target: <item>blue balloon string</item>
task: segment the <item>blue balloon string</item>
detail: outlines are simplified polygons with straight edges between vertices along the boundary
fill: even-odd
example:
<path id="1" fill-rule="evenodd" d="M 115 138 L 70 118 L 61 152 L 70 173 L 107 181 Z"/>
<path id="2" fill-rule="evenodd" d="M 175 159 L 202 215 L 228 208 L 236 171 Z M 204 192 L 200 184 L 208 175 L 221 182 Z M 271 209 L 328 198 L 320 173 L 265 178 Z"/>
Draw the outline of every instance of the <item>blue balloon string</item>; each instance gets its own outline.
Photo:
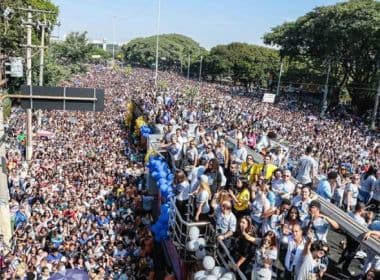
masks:
<path id="1" fill-rule="evenodd" d="M 151 226 L 151 230 L 154 234 L 154 238 L 156 241 L 160 241 L 168 239 L 169 215 L 170 209 L 169 199 L 174 196 L 172 187 L 174 176 L 171 171 L 166 161 L 163 157 L 159 156 L 150 156 L 147 166 L 149 169 L 151 177 L 154 179 L 160 191 L 161 196 L 165 199 L 165 203 L 161 205 L 161 211 L 160 215 L 155 224 Z M 142 126 L 140 131 L 145 138 L 144 133 L 150 128 L 146 126 Z"/>

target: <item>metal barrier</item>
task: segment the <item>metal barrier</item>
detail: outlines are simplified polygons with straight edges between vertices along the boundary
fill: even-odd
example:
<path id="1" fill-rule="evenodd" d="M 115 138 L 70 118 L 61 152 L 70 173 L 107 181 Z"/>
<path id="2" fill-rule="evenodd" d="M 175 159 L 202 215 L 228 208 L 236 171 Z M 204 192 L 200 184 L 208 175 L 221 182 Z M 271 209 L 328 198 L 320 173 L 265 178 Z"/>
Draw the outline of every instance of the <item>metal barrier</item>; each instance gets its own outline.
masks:
<path id="1" fill-rule="evenodd" d="M 219 245 L 216 252 L 217 254 L 218 260 L 222 263 L 225 268 L 229 268 L 231 265 L 235 267 L 236 265 L 236 263 L 234 259 L 231 255 L 228 248 L 226 246 L 223 242 L 224 241 L 218 241 Z M 240 269 L 236 269 L 235 272 L 236 273 L 238 274 L 241 280 L 247 280 L 246 276 L 244 275 Z"/>
<path id="2" fill-rule="evenodd" d="M 186 247 L 187 243 L 190 241 L 189 234 L 190 228 L 194 226 L 200 228 L 200 237 L 205 239 L 206 243 L 205 250 L 207 251 L 207 255 L 211 255 L 221 265 L 228 269 L 236 266 L 236 263 L 225 244 L 221 241 L 217 241 L 214 228 L 209 222 L 191 222 L 185 221 L 182 217 L 175 204 L 175 199 L 171 197 L 171 211 L 169 221 L 170 238 L 173 244 L 176 248 L 182 260 L 186 262 L 191 262 L 198 261 L 194 253 L 189 251 Z M 238 269 L 234 271 L 239 275 L 241 280 L 247 280 L 244 274 Z"/>
<path id="3" fill-rule="evenodd" d="M 182 259 L 186 262 L 196 261 L 196 256 L 195 258 L 194 252 L 190 252 L 186 247 L 187 244 L 190 240 L 189 233 L 190 227 L 198 227 L 200 231 L 200 237 L 205 239 L 206 244 L 215 244 L 215 235 L 209 222 L 189 222 L 184 220 L 181 215 L 176 206 L 175 202 L 175 198 L 171 198 L 170 202 L 171 206 L 171 210 L 169 218 L 169 225 L 170 237 L 172 242 L 176 247 L 178 252 Z M 211 255 L 215 257 L 216 255 L 216 246 L 211 245 L 210 247 L 206 245 L 205 250 Z"/>
<path id="4" fill-rule="evenodd" d="M 345 212 L 336 206 L 320 196 L 314 192 L 312 192 L 313 196 L 317 197 L 317 199 L 321 204 L 321 212 L 335 220 L 339 224 L 341 229 L 348 235 L 355 239 L 356 241 L 360 242 L 362 246 L 370 251 L 375 254 L 380 255 L 380 240 L 371 237 L 366 240 L 363 240 L 363 236 L 369 229 L 359 224 L 355 221 Z M 255 151 L 246 146 L 248 153 L 253 156 L 255 161 L 261 163 L 263 160 L 262 156 Z M 230 146 L 235 146 L 237 141 L 230 137 L 226 137 L 226 143 Z M 297 182 L 293 177 L 292 181 L 296 183 Z"/>

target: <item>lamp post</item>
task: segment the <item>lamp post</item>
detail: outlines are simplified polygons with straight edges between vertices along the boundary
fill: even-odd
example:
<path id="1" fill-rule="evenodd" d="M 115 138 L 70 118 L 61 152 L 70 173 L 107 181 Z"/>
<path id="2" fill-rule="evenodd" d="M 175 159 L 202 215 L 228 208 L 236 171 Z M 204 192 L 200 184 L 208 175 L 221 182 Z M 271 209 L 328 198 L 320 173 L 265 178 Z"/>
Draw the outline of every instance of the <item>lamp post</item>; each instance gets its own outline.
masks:
<path id="1" fill-rule="evenodd" d="M 113 36 L 112 51 L 112 63 L 114 63 L 115 57 L 115 24 L 116 16 L 113 16 Z"/>
<path id="2" fill-rule="evenodd" d="M 322 108 L 320 116 L 322 118 L 326 117 L 325 116 L 325 114 L 327 109 L 327 105 L 328 87 L 329 79 L 331 68 L 331 61 L 328 61 L 328 65 L 326 79 L 324 92 L 323 97 Z"/>
<path id="3" fill-rule="evenodd" d="M 161 0 L 158 0 L 158 8 L 157 25 L 156 42 L 156 53 L 155 70 L 155 87 L 157 87 L 158 71 L 158 63 L 159 45 L 159 35 L 160 17 L 160 12 Z"/>

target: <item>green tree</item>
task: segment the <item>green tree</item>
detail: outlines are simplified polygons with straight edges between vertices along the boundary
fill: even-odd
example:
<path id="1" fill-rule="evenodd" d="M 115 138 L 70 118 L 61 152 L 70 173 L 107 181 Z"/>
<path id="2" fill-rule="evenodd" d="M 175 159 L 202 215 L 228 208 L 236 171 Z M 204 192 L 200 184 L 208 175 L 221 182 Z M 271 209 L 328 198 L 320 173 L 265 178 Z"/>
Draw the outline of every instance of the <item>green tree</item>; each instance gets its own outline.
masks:
<path id="1" fill-rule="evenodd" d="M 100 55 L 104 59 L 109 58 L 109 54 L 98 47 L 95 46 L 88 43 L 87 32 L 80 33 L 74 32 L 68 35 L 65 40 L 61 42 L 53 43 L 47 51 L 45 61 L 44 81 L 46 85 L 57 85 L 60 81 L 69 77 L 75 74 L 82 73 L 87 71 L 86 64 L 94 61 L 93 55 Z"/>
<path id="2" fill-rule="evenodd" d="M 206 55 L 207 51 L 196 42 L 190 38 L 179 34 L 165 34 L 159 36 L 159 68 L 165 70 L 179 70 L 182 61 L 183 67 L 185 70 L 188 59 L 188 55 L 191 55 L 191 62 L 192 64 L 199 60 L 201 55 Z M 156 35 L 144 38 L 137 38 L 131 41 L 122 47 L 122 51 L 124 54 L 124 58 L 125 62 L 133 66 L 149 67 L 153 68 L 155 64 L 156 50 Z"/>
<path id="3" fill-rule="evenodd" d="M 335 85 L 338 89 L 346 87 L 359 112 L 365 111 L 373 101 L 375 91 L 361 90 L 361 88 L 376 88 L 377 61 L 380 57 L 380 2 L 372 0 L 352 0 L 331 6 L 319 7 L 294 21 L 273 28 L 271 33 L 265 34 L 264 39 L 267 44 L 279 46 L 281 56 L 287 56 L 292 60 L 297 60 L 302 62 L 309 61 L 314 70 L 322 75 L 321 68 L 326 68 L 327 63 L 331 63 L 332 68 L 331 75 L 332 79 L 336 81 Z"/>
<path id="4" fill-rule="evenodd" d="M 17 8 L 26 8 L 30 6 L 35 9 L 50 11 L 46 15 L 47 21 L 48 19 L 53 26 L 56 23 L 59 11 L 57 6 L 53 4 L 51 0 L 2 0 L 0 3 L 0 52 L 10 56 L 23 56 L 24 52 L 24 47 L 20 46 L 26 43 L 26 28 L 22 24 L 22 19 L 26 20 L 27 12 Z M 33 44 L 38 45 L 40 40 L 41 33 L 36 28 L 32 28 L 32 40 Z M 43 21 L 43 15 L 40 13 L 33 13 L 33 22 Z M 7 8 L 12 11 L 6 18 L 4 13 Z"/>
<path id="5" fill-rule="evenodd" d="M 262 84 L 268 80 L 269 76 L 276 76 L 279 68 L 279 56 L 276 50 L 264 47 L 242 43 L 233 43 L 226 45 L 219 45 L 211 49 L 210 53 L 205 60 L 205 72 L 211 76 L 214 81 L 216 79 L 231 78 L 234 83 L 240 83 L 247 87 L 248 87 L 254 84 Z"/>
<path id="6" fill-rule="evenodd" d="M 87 32 L 80 33 L 78 32 L 72 32 L 66 37 L 65 41 L 58 43 L 54 44 L 51 49 L 59 63 L 65 65 L 88 63 L 95 47 L 89 43 L 87 36 Z"/>

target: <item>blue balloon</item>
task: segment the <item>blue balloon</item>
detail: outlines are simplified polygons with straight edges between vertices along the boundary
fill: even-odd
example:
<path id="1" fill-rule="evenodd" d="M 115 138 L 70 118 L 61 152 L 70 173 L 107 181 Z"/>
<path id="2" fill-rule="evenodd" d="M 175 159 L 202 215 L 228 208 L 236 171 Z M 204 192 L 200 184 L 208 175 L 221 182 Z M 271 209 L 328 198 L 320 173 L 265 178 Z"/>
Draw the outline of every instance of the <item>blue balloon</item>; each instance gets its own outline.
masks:
<path id="1" fill-rule="evenodd" d="M 151 174 L 152 177 L 156 180 L 160 177 L 158 172 L 157 171 L 153 171 Z"/>
<path id="2" fill-rule="evenodd" d="M 167 179 L 170 181 L 173 181 L 174 179 L 174 175 L 171 173 L 167 175 Z"/>
<path id="3" fill-rule="evenodd" d="M 160 180 L 159 178 L 157 182 L 158 186 L 160 186 L 166 184 L 167 184 L 167 180 L 164 178 L 160 178 Z"/>
<path id="4" fill-rule="evenodd" d="M 160 185 L 160 188 L 161 192 L 167 192 L 167 191 L 169 187 L 167 184 L 164 184 Z"/>
<path id="5" fill-rule="evenodd" d="M 167 174 L 167 172 L 163 170 L 158 171 L 159 173 L 159 178 L 166 178 Z"/>
<path id="6" fill-rule="evenodd" d="M 174 176 L 171 171 L 164 157 L 156 155 L 149 157 L 149 161 L 147 165 L 150 171 L 150 173 L 159 188 L 162 197 L 167 201 L 170 197 L 174 196 L 172 185 L 173 184 Z M 159 241 L 164 240 L 168 238 L 168 231 L 170 215 L 170 203 L 165 203 L 161 205 L 161 212 L 159 217 L 154 225 L 152 225 L 151 230 L 154 234 L 154 240 Z M 140 128 L 142 133 L 148 133 L 151 128 L 142 126 L 144 127 Z"/>

